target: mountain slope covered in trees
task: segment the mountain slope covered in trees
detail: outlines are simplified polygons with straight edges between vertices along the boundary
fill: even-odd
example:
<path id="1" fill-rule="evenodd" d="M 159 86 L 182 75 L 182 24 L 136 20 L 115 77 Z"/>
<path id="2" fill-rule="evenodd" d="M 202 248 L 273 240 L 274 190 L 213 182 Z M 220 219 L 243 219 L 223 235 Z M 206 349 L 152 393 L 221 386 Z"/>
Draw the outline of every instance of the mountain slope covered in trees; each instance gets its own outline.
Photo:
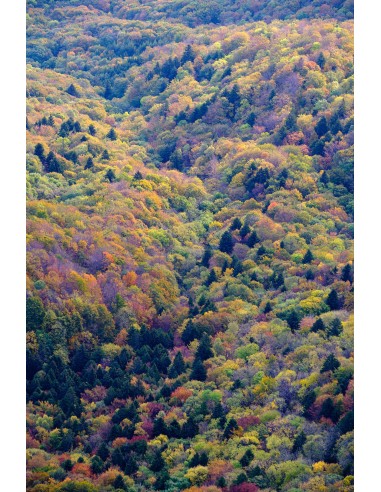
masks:
<path id="1" fill-rule="evenodd" d="M 250 1 L 53 1 L 29 0 L 27 14 L 27 490 L 31 492 L 175 491 L 244 492 L 353 491 L 353 15 L 351 1 L 304 2 Z"/>

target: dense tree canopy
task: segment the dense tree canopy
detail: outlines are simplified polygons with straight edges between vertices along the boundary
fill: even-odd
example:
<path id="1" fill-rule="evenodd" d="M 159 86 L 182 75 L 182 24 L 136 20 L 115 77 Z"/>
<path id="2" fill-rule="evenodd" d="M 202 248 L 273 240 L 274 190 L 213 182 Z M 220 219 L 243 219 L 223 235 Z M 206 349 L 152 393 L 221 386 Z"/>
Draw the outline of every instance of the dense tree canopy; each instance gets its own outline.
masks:
<path id="1" fill-rule="evenodd" d="M 220 1 L 28 0 L 27 25 L 27 491 L 34 492 L 180 491 L 353 491 L 353 3 L 349 1 L 278 2 Z"/>

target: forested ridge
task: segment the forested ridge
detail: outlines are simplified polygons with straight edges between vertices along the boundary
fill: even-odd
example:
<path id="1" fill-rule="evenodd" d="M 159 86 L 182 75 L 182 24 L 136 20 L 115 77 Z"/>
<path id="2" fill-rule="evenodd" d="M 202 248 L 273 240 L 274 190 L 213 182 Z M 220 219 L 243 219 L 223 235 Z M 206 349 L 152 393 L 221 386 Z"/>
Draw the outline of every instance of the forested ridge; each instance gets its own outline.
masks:
<path id="1" fill-rule="evenodd" d="M 353 4 L 349 1 L 258 1 L 132 0 L 58 1 L 28 0 L 27 17 L 27 490 L 31 492 L 183 491 L 228 492 L 353 492 Z"/>

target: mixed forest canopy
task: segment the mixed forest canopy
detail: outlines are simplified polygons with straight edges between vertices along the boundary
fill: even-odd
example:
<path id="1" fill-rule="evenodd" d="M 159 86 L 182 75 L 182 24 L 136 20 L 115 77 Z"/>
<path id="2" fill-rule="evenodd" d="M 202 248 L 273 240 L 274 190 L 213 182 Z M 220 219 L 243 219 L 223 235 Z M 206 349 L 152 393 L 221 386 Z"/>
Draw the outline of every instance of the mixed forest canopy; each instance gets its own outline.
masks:
<path id="1" fill-rule="evenodd" d="M 349 0 L 272 1 L 121 0 L 67 1 L 27 0 L 27 491 L 32 492 L 183 491 L 194 492 L 353 492 L 353 2 Z"/>

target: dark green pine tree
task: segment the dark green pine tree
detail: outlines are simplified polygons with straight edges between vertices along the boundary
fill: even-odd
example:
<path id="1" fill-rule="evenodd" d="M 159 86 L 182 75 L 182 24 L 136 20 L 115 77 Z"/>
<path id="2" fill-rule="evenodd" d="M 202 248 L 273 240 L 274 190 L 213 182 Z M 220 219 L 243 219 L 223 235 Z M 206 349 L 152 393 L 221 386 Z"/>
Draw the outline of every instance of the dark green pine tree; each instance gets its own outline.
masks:
<path id="1" fill-rule="evenodd" d="M 329 294 L 327 298 L 326 303 L 330 309 L 331 311 L 338 310 L 340 309 L 341 305 L 337 292 L 335 289 L 332 289 Z"/>
<path id="2" fill-rule="evenodd" d="M 309 264 L 313 261 L 314 257 L 310 249 L 308 249 L 303 258 L 302 263 L 305 264 Z"/>
<path id="3" fill-rule="evenodd" d="M 296 437 L 293 444 L 292 451 L 294 453 L 298 453 L 303 447 L 307 440 L 305 433 L 302 430 Z"/>
<path id="4" fill-rule="evenodd" d="M 242 227 L 242 223 L 240 219 L 236 217 L 233 221 L 230 227 L 230 230 L 237 230 L 241 228 Z"/>
<path id="5" fill-rule="evenodd" d="M 210 285 L 218 280 L 217 275 L 214 268 L 210 271 L 210 272 L 207 279 L 205 283 L 206 286 L 210 286 Z"/>
<path id="6" fill-rule="evenodd" d="M 201 338 L 200 342 L 195 355 L 197 360 L 197 358 L 203 361 L 213 357 L 214 354 L 213 354 L 211 341 L 210 336 L 205 333 L 204 333 Z"/>
<path id="7" fill-rule="evenodd" d="M 77 133 L 82 131 L 81 126 L 79 122 L 80 121 L 75 121 L 73 125 L 73 129 L 74 133 Z M 81 140 L 82 141 L 86 141 L 87 139 L 86 135 L 85 137 L 84 135 Z"/>
<path id="8" fill-rule="evenodd" d="M 75 88 L 74 84 L 70 84 L 66 91 L 68 94 L 74 97 L 80 97 L 80 94 L 76 87 Z"/>
<path id="9" fill-rule="evenodd" d="M 236 420 L 232 418 L 232 419 L 229 420 L 226 426 L 223 434 L 223 438 L 225 439 L 229 439 L 234 433 L 238 428 L 238 425 Z"/>
<path id="10" fill-rule="evenodd" d="M 170 477 L 170 476 L 167 470 L 165 469 L 158 473 L 157 476 L 156 480 L 154 484 L 154 489 L 157 490 L 166 490 L 167 486 L 167 482 L 169 481 Z"/>
<path id="11" fill-rule="evenodd" d="M 192 468 L 198 466 L 200 463 L 200 456 L 198 452 L 196 452 L 191 459 L 189 463 L 189 467 Z"/>
<path id="12" fill-rule="evenodd" d="M 115 181 L 116 177 L 115 172 L 114 173 L 113 169 L 108 169 L 105 175 L 105 178 L 111 183 Z"/>
<path id="13" fill-rule="evenodd" d="M 124 468 L 124 473 L 129 476 L 133 475 L 138 471 L 139 467 L 139 466 L 135 458 L 131 455 L 130 454 L 127 458 L 126 463 L 125 470 Z"/>
<path id="14" fill-rule="evenodd" d="M 267 253 L 267 252 L 266 248 L 262 245 L 258 248 L 256 256 L 259 258 Z"/>
<path id="15" fill-rule="evenodd" d="M 244 239 L 250 232 L 250 226 L 249 228 L 248 224 L 244 224 L 239 233 L 242 239 Z"/>
<path id="16" fill-rule="evenodd" d="M 248 478 L 246 474 L 247 473 L 241 472 L 234 481 L 234 484 L 238 486 L 247 482 Z"/>
<path id="17" fill-rule="evenodd" d="M 199 334 L 192 320 L 189 320 L 187 323 L 185 328 L 181 336 L 182 339 L 185 344 L 185 345 L 189 345 L 194 339 L 198 338 Z"/>
<path id="18" fill-rule="evenodd" d="M 210 260 L 211 259 L 213 254 L 212 249 L 209 244 L 205 246 L 205 248 L 203 258 L 202 257 L 201 263 L 204 267 L 209 268 L 209 264 Z"/>
<path id="19" fill-rule="evenodd" d="M 57 173 L 61 173 L 63 172 L 63 168 L 61 164 L 58 160 L 55 154 L 51 151 L 50 151 L 45 160 L 44 165 L 45 170 L 48 174 L 53 172 Z"/>
<path id="20" fill-rule="evenodd" d="M 330 354 L 325 360 L 322 367 L 320 372 L 323 374 L 325 372 L 334 371 L 340 367 L 341 365 L 337 358 L 332 354 Z"/>
<path id="21" fill-rule="evenodd" d="M 349 281 L 351 284 L 353 281 L 353 277 L 352 268 L 350 264 L 346 264 L 343 268 L 342 270 L 341 279 L 346 282 L 347 281 Z"/>
<path id="22" fill-rule="evenodd" d="M 165 464 L 165 462 L 160 451 L 157 451 L 154 456 L 150 467 L 151 471 L 156 472 L 158 472 L 164 468 Z"/>
<path id="23" fill-rule="evenodd" d="M 114 128 L 111 128 L 107 134 L 106 137 L 113 141 L 117 140 L 117 136 L 116 132 Z"/>
<path id="24" fill-rule="evenodd" d="M 248 449 L 241 458 L 240 460 L 239 460 L 242 467 L 246 467 L 250 465 L 250 464 L 254 458 L 254 455 L 251 449 Z"/>
<path id="25" fill-rule="evenodd" d="M 321 137 L 327 133 L 329 129 L 328 126 L 327 120 L 325 116 L 323 116 L 318 122 L 315 127 L 315 131 L 319 138 L 320 137 Z"/>
<path id="26" fill-rule="evenodd" d="M 327 186 L 328 182 L 329 184 L 329 179 L 327 171 L 323 171 L 322 175 L 320 177 L 320 182 L 324 184 L 323 185 Z"/>
<path id="27" fill-rule="evenodd" d="M 288 316 L 287 318 L 287 322 L 290 328 L 291 328 L 291 332 L 293 333 L 300 328 L 300 318 L 298 314 L 294 309 Z"/>
<path id="28" fill-rule="evenodd" d="M 156 437 L 161 434 L 166 435 L 167 433 L 167 428 L 163 418 L 160 417 L 154 420 L 153 429 L 153 436 Z"/>
<path id="29" fill-rule="evenodd" d="M 201 359 L 197 358 L 194 361 L 192 368 L 192 373 L 191 371 L 190 379 L 201 381 L 205 381 L 207 376 L 207 372 L 205 367 Z"/>
<path id="30" fill-rule="evenodd" d="M 321 69 L 323 69 L 326 63 L 326 59 L 323 53 L 324 52 L 320 52 L 317 59 L 316 63 L 318 64 Z"/>
<path id="31" fill-rule="evenodd" d="M 42 163 L 46 162 L 45 161 L 45 151 L 43 146 L 41 143 L 37 143 L 34 150 L 34 154 L 39 158 Z"/>
<path id="32" fill-rule="evenodd" d="M 196 55 L 191 45 L 188 44 L 185 49 L 181 59 L 181 65 L 182 65 L 189 61 L 193 62 L 195 58 Z"/>
<path id="33" fill-rule="evenodd" d="M 225 231 L 222 236 L 220 240 L 219 247 L 220 251 L 226 253 L 230 255 L 232 253 L 234 246 L 234 241 L 230 232 L 229 231 Z"/>
<path id="34" fill-rule="evenodd" d="M 88 128 L 89 133 L 90 135 L 95 136 L 96 134 L 96 129 L 94 125 L 92 124 L 90 124 Z"/>
<path id="35" fill-rule="evenodd" d="M 186 368 L 184 360 L 181 352 L 179 352 L 181 351 L 177 352 L 173 362 L 173 366 L 175 369 L 178 375 L 179 375 L 185 372 Z"/>
<path id="36" fill-rule="evenodd" d="M 105 149 L 102 154 L 102 160 L 109 160 L 110 158 L 110 157 L 109 153 L 107 149 Z"/>
<path id="37" fill-rule="evenodd" d="M 96 455 L 91 459 L 91 469 L 93 473 L 97 475 L 103 472 L 104 468 L 104 464 L 100 457 Z"/>
<path id="38" fill-rule="evenodd" d="M 311 331 L 316 333 L 320 331 L 325 331 L 326 328 L 324 322 L 320 319 L 322 318 L 318 318 L 313 324 L 311 328 Z"/>
<path id="39" fill-rule="evenodd" d="M 107 446 L 103 441 L 97 452 L 97 455 L 104 461 L 106 461 L 110 454 Z"/>
<path id="40" fill-rule="evenodd" d="M 253 112 L 251 112 L 248 117 L 247 119 L 247 123 L 252 127 L 253 127 L 256 121 L 256 114 Z"/>
<path id="41" fill-rule="evenodd" d="M 87 161 L 84 168 L 86 170 L 90 169 L 94 167 L 94 163 L 92 158 L 90 156 L 87 160 Z"/>
<path id="42" fill-rule="evenodd" d="M 214 419 L 218 419 L 225 415 L 225 413 L 222 405 L 219 401 L 215 406 L 212 413 L 212 418 Z"/>
<path id="43" fill-rule="evenodd" d="M 354 428 L 354 413 L 353 411 L 349 411 L 342 417 L 338 423 L 338 427 L 341 433 L 342 434 L 346 434 L 344 433 L 351 432 Z"/>
<path id="44" fill-rule="evenodd" d="M 193 438 L 194 437 L 198 434 L 199 430 L 198 426 L 194 420 L 193 417 L 189 417 L 189 419 L 183 424 L 182 431 L 182 437 L 185 439 Z"/>
<path id="45" fill-rule="evenodd" d="M 247 240 L 247 246 L 249 246 L 251 248 L 260 241 L 257 235 L 256 231 L 253 231 L 250 235 Z"/>
<path id="46" fill-rule="evenodd" d="M 110 100 L 112 99 L 113 95 L 111 85 L 109 81 L 107 81 L 106 84 L 104 94 L 105 99 Z"/>
<path id="47" fill-rule="evenodd" d="M 298 130 L 296 114 L 293 110 L 292 112 L 290 112 L 285 121 L 285 126 L 289 133 L 290 132 L 294 132 Z"/>
<path id="48" fill-rule="evenodd" d="M 330 325 L 328 329 L 328 336 L 340 336 L 343 331 L 343 326 L 339 318 L 335 318 Z"/>
<path id="49" fill-rule="evenodd" d="M 45 312 L 43 304 L 39 297 L 29 297 L 26 301 L 26 325 L 27 331 L 35 330 L 41 328 L 43 322 L 45 317 Z"/>
<path id="50" fill-rule="evenodd" d="M 310 281 L 314 280 L 315 277 L 313 271 L 310 269 L 308 269 L 305 274 L 305 278 Z"/>
<path id="51" fill-rule="evenodd" d="M 226 479 L 222 476 L 218 478 L 216 482 L 216 485 L 222 489 L 224 489 L 225 488 L 227 484 Z"/>
<path id="52" fill-rule="evenodd" d="M 267 314 L 272 311 L 272 307 L 269 301 L 268 301 L 265 306 L 263 312 L 265 314 Z"/>
<path id="53" fill-rule="evenodd" d="M 118 474 L 113 483 L 113 487 L 117 490 L 127 490 L 126 485 L 122 476 L 122 475 Z"/>

